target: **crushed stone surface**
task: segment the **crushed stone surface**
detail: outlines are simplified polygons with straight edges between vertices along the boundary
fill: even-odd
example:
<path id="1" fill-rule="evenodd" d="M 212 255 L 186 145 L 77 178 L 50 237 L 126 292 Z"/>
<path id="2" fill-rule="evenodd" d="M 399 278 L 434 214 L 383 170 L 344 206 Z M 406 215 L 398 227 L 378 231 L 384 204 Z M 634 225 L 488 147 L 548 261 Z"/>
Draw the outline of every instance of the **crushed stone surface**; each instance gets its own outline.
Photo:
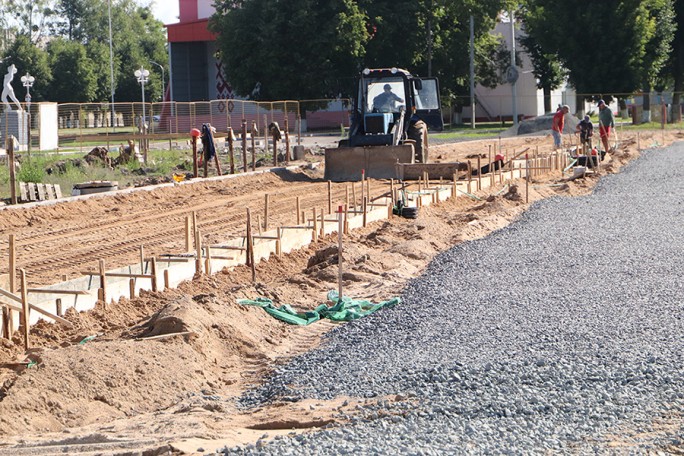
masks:
<path id="1" fill-rule="evenodd" d="M 240 405 L 248 410 L 273 400 L 297 401 L 307 398 L 329 399 L 344 395 L 369 399 L 351 411 L 340 409 L 339 423 L 313 433 L 276 437 L 273 441 L 217 450 L 226 454 L 402 454 L 652 453 L 681 451 L 684 444 L 684 323 L 684 266 L 681 261 L 684 250 L 684 142 L 666 148 L 646 151 L 619 174 L 604 177 L 591 195 L 573 198 L 553 198 L 537 202 L 520 220 L 480 240 L 463 243 L 439 255 L 424 274 L 410 282 L 402 296 L 403 304 L 333 330 L 319 347 L 282 366 L 265 385 L 242 396 Z"/>

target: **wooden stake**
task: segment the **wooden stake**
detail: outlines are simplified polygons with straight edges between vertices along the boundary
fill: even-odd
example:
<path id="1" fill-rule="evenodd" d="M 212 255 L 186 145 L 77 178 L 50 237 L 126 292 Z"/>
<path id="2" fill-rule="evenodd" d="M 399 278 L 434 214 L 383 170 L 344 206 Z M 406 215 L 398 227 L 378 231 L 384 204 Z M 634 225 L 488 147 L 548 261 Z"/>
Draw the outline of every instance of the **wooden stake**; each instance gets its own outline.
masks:
<path id="1" fill-rule="evenodd" d="M 206 252 L 205 267 L 205 271 L 207 275 L 211 275 L 212 274 L 211 263 L 211 252 L 210 247 L 208 244 L 205 248 Z"/>
<path id="2" fill-rule="evenodd" d="M 454 173 L 453 176 L 452 196 L 452 198 L 455 198 L 457 195 L 457 173 Z"/>
<path id="3" fill-rule="evenodd" d="M 247 233 L 247 244 L 248 262 L 251 268 L 252 280 L 253 283 L 256 282 L 255 258 L 254 251 L 254 247 L 252 234 L 251 217 L 251 212 L 249 208 L 247 208 L 247 225 L 246 229 Z"/>
<path id="4" fill-rule="evenodd" d="M 328 213 L 331 214 L 332 214 L 332 183 L 329 179 L 327 183 L 328 197 Z"/>
<path id="5" fill-rule="evenodd" d="M 266 194 L 265 197 L 264 218 L 264 230 L 268 232 L 269 222 L 269 194 Z"/>
<path id="6" fill-rule="evenodd" d="M 338 297 L 340 301 L 343 296 L 343 231 L 344 233 L 343 213 L 342 206 L 339 206 L 338 211 Z"/>
<path id="7" fill-rule="evenodd" d="M 16 292 L 16 239 L 14 234 L 10 234 L 9 237 L 9 291 L 12 293 Z"/>
<path id="8" fill-rule="evenodd" d="M 246 173 L 248 170 L 248 163 L 247 154 L 248 156 L 247 147 L 247 142 L 246 133 L 247 135 L 246 119 L 243 118 L 241 122 L 241 140 L 242 144 L 243 164 L 243 171 Z"/>
<path id="9" fill-rule="evenodd" d="M 228 134 L 227 138 L 229 147 L 229 156 L 230 170 L 231 174 L 235 174 L 235 168 L 234 145 L 234 139 L 233 141 L 234 135 L 232 130 L 229 126 L 228 130 Z M 217 167 L 221 165 L 218 164 L 218 154 L 216 154 L 217 162 Z M 219 168 L 218 170 L 218 175 L 221 175 Z M 243 153 L 244 155 L 244 150 Z"/>
<path id="10" fill-rule="evenodd" d="M 256 171 L 256 148 L 255 143 L 256 137 L 258 134 L 258 129 L 255 121 L 252 121 L 251 136 L 252 161 L 252 171 Z"/>
<path id="11" fill-rule="evenodd" d="M 169 269 L 164 269 L 163 274 L 164 283 L 164 287 L 165 289 L 169 289 L 170 287 L 170 276 Z"/>
<path id="12" fill-rule="evenodd" d="M 299 225 L 301 224 L 300 215 L 300 210 L 301 212 L 300 205 L 300 198 L 298 195 L 296 198 L 296 215 L 297 223 L 295 224 Z"/>
<path id="13" fill-rule="evenodd" d="M 62 298 L 58 298 L 55 300 L 56 308 L 56 314 L 59 316 L 63 316 Z"/>
<path id="14" fill-rule="evenodd" d="M 367 226 L 367 209 L 368 197 L 366 196 L 364 196 L 362 208 L 363 213 L 363 217 L 362 226 L 365 227 Z"/>
<path id="15" fill-rule="evenodd" d="M 102 294 L 101 298 L 105 306 L 107 305 L 107 299 L 106 301 L 107 296 L 106 291 L 106 282 L 105 263 L 105 259 L 99 259 L 99 264 L 100 288 Z"/>
<path id="16" fill-rule="evenodd" d="M 365 198 L 365 170 L 362 170 L 361 189 L 361 199 L 362 205 Z"/>
<path id="17" fill-rule="evenodd" d="M 201 235 L 199 230 L 195 230 L 195 235 L 196 260 L 195 264 L 196 274 L 202 274 L 202 254 Z"/>
<path id="18" fill-rule="evenodd" d="M 277 233 L 276 246 L 276 254 L 278 258 L 282 258 L 282 252 L 281 233 L 281 229 L 282 228 L 278 227 L 276 229 Z"/>
<path id="19" fill-rule="evenodd" d="M 135 298 L 136 281 L 134 278 L 130 278 L 129 281 L 129 296 L 131 300 Z"/>
<path id="20" fill-rule="evenodd" d="M 198 164 L 197 143 L 197 137 L 193 136 L 191 140 L 193 157 L 193 174 L 194 178 L 197 178 L 199 174 L 198 173 Z"/>
<path id="21" fill-rule="evenodd" d="M 356 183 L 352 182 L 352 196 L 353 202 L 352 207 L 355 209 L 357 206 L 356 192 L 355 188 L 355 184 Z"/>
<path id="22" fill-rule="evenodd" d="M 471 193 L 472 193 L 471 187 L 472 177 L 472 165 L 470 160 L 468 160 L 468 184 L 468 192 Z"/>
<path id="23" fill-rule="evenodd" d="M 325 236 L 325 209 L 322 207 L 320 210 L 320 236 L 321 238 Z"/>
<path id="24" fill-rule="evenodd" d="M 10 194 L 11 196 L 10 201 L 12 205 L 17 204 L 16 185 L 16 170 L 15 166 L 14 143 L 14 137 L 10 135 L 7 138 L 6 143 L 6 147 L 8 162 L 10 182 Z"/>
<path id="25" fill-rule="evenodd" d="M 191 252 L 192 250 L 192 239 L 191 234 L 192 230 L 191 226 L 192 224 L 192 220 L 190 216 L 186 216 L 185 229 L 185 251 L 187 252 Z"/>
<path id="26" fill-rule="evenodd" d="M 286 111 L 285 116 L 284 122 L 285 138 L 285 160 L 286 164 L 289 164 L 290 158 L 290 143 L 289 130 L 288 115 Z"/>
<path id="27" fill-rule="evenodd" d="M 26 273 L 24 269 L 20 269 L 21 294 L 22 308 L 22 320 L 24 340 L 24 346 L 27 351 L 30 347 L 29 335 L 30 313 L 30 308 L 28 300 L 27 291 L 28 290 L 26 278 Z"/>
<path id="28" fill-rule="evenodd" d="M 151 261 L 151 277 L 152 275 L 151 284 L 151 288 L 153 292 L 154 292 L 158 291 L 157 280 L 157 267 L 156 258 L 152 256 Z"/>
<path id="29" fill-rule="evenodd" d="M 529 161 L 527 153 L 525 156 L 526 158 L 526 180 L 525 178 L 526 186 L 526 203 L 529 203 L 529 183 L 530 179 L 529 172 Z"/>
<path id="30" fill-rule="evenodd" d="M 478 153 L 477 164 L 477 187 L 478 191 L 482 189 L 482 184 L 481 173 L 482 175 L 481 168 L 481 159 Z"/>
<path id="31" fill-rule="evenodd" d="M 318 230 L 317 211 L 315 207 L 312 209 L 313 213 L 313 242 L 317 242 L 318 238 Z"/>
<path id="32" fill-rule="evenodd" d="M 349 233 L 349 206 L 347 203 L 344 208 L 345 209 L 344 220 L 344 233 L 347 234 Z"/>

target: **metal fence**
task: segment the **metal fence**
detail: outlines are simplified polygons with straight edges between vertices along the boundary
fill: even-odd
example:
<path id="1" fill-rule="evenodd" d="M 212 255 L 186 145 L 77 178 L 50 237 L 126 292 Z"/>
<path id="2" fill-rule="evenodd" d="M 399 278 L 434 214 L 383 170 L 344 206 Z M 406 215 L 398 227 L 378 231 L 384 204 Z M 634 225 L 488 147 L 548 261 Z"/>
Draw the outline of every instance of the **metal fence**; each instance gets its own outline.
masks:
<path id="1" fill-rule="evenodd" d="M 24 112 L 8 110 L 0 104 L 0 147 L 4 147 L 5 138 L 9 135 L 19 138 L 19 150 L 78 148 L 123 143 L 130 139 L 139 140 L 144 134 L 145 138 L 155 140 L 170 140 L 187 139 L 192 128 L 200 128 L 202 124 L 209 123 L 217 129 L 219 136 L 226 135 L 229 128 L 239 133 L 244 123 L 248 132 L 255 131 L 266 137 L 269 124 L 277 122 L 281 130 L 287 129 L 292 136 L 308 132 L 340 132 L 349 127 L 352 105 L 349 99 L 326 99 L 291 101 L 263 102 L 230 99 L 201 102 L 129 103 L 48 104 L 44 103 L 23 104 Z M 476 104 L 476 122 L 504 123 L 511 121 L 511 96 L 478 96 Z M 643 94 L 615 94 L 583 94 L 584 99 L 612 98 L 611 108 L 624 118 L 628 118 L 634 123 L 642 123 Z M 672 106 L 672 92 L 651 94 L 651 122 L 681 122 L 683 106 Z M 470 122 L 470 98 L 463 97 L 442 101 L 445 125 L 458 125 Z M 539 94 L 523 95 L 517 97 L 520 113 L 538 112 L 543 100 Z M 558 104 L 569 104 L 574 107 L 576 94 L 555 94 L 552 100 L 552 109 Z M 55 146 L 45 146 L 43 135 L 46 130 L 57 137 Z M 46 115 L 45 105 L 53 105 L 52 114 Z M 585 107 L 589 112 L 596 109 L 590 102 Z M 148 128 L 144 133 L 141 128 L 143 117 Z M 619 109 L 616 100 L 621 100 L 624 109 Z M 54 118 L 54 107 L 56 107 L 56 126 Z M 522 114 L 527 118 L 533 114 Z"/>

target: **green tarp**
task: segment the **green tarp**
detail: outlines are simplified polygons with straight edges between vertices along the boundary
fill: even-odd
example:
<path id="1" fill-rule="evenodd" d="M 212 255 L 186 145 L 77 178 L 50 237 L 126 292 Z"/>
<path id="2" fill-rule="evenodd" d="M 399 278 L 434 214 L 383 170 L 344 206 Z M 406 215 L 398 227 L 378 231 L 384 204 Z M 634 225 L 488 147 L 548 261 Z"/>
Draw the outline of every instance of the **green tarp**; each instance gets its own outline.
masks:
<path id="1" fill-rule="evenodd" d="M 277 308 L 270 299 L 261 297 L 254 300 L 250 300 L 246 299 L 238 300 L 238 304 L 245 305 L 250 305 L 262 307 L 268 313 L 279 320 L 296 325 L 308 325 L 324 318 L 334 321 L 352 321 L 369 315 L 382 308 L 391 306 L 400 303 L 400 298 L 396 297 L 389 300 L 376 304 L 370 302 L 365 300 L 352 300 L 351 298 L 344 296 L 340 300 L 336 291 L 333 290 L 328 293 L 328 300 L 337 303 L 330 308 L 325 304 L 321 304 L 312 311 L 302 312 L 296 312 L 288 303 Z"/>

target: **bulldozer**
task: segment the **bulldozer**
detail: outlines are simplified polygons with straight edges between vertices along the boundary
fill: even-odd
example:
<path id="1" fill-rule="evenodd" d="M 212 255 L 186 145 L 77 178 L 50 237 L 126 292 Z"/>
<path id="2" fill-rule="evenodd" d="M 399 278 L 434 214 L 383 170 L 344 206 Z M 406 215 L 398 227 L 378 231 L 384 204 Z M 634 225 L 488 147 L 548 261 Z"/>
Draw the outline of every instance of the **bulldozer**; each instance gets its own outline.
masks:
<path id="1" fill-rule="evenodd" d="M 339 141 L 338 147 L 325 149 L 325 179 L 333 181 L 359 181 L 362 176 L 381 179 L 397 178 L 397 164 L 427 163 L 429 155 L 428 127 L 439 132 L 444 128 L 440 102 L 437 78 L 420 78 L 403 69 L 393 68 L 378 69 L 364 69 L 358 80 L 358 91 L 354 100 L 348 137 Z"/>

